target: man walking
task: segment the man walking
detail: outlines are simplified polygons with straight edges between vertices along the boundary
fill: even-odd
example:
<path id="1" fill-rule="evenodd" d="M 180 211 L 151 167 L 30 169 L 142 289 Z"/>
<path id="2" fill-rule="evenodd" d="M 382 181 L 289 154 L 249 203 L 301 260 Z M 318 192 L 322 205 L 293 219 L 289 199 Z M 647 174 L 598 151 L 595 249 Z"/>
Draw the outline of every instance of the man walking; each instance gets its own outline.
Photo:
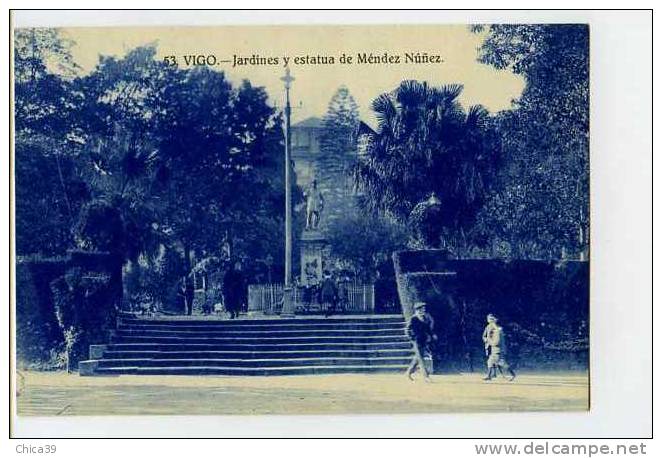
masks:
<path id="1" fill-rule="evenodd" d="M 506 350 L 506 344 L 505 333 L 503 329 L 498 323 L 497 318 L 492 314 L 487 314 L 487 324 L 483 333 L 483 338 L 487 359 L 487 372 L 486 376 L 483 380 L 488 381 L 497 377 L 497 369 L 505 378 L 504 371 L 510 374 L 509 381 L 513 381 L 516 376 L 515 372 L 510 367 L 505 358 Z"/>
<path id="2" fill-rule="evenodd" d="M 424 361 L 424 357 L 429 347 L 430 342 L 437 339 L 434 333 L 434 322 L 432 318 L 426 311 L 426 304 L 423 302 L 417 302 L 414 306 L 414 314 L 409 321 L 406 328 L 406 333 L 413 343 L 414 355 L 410 364 L 406 372 L 407 377 L 413 381 L 413 374 L 419 366 L 423 374 L 426 382 L 430 381 L 429 373 Z"/>

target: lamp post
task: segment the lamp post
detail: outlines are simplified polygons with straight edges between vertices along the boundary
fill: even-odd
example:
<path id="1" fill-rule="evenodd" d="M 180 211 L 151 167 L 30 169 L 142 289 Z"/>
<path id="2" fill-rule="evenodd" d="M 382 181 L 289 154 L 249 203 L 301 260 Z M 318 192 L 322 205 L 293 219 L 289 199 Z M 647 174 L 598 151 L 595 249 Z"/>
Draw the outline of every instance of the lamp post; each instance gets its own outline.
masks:
<path id="1" fill-rule="evenodd" d="M 284 83 L 286 96 L 286 100 L 284 112 L 285 116 L 285 124 L 284 128 L 285 140 L 285 277 L 284 281 L 285 287 L 291 286 L 292 256 L 292 220 L 291 197 L 291 134 L 290 129 L 291 109 L 289 91 L 290 93 L 291 84 L 294 80 L 290 73 L 289 67 L 286 67 L 285 74 L 281 79 Z"/>
<path id="2" fill-rule="evenodd" d="M 284 83 L 286 100 L 284 112 L 285 116 L 284 132 L 285 136 L 285 268 L 283 298 L 283 307 L 281 312 L 281 316 L 294 316 L 294 309 L 292 289 L 292 219 L 291 196 L 291 143 L 290 120 L 291 116 L 290 93 L 291 84 L 294 80 L 290 73 L 289 67 L 286 67 L 285 74 L 281 79 Z"/>

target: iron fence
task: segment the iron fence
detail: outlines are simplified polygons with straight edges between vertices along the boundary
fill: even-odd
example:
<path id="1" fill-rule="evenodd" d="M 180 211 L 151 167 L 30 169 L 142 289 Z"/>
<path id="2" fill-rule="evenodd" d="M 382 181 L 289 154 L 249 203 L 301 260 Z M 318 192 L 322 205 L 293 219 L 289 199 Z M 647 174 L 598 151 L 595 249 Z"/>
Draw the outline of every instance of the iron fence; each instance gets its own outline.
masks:
<path id="1" fill-rule="evenodd" d="M 361 314 L 373 314 L 375 307 L 375 292 L 373 284 L 351 284 L 341 286 L 336 308 L 336 313 Z M 248 286 L 248 312 L 275 315 L 281 313 L 283 301 L 283 284 L 254 284 Z M 309 313 L 324 312 L 323 307 L 319 300 L 319 295 L 315 288 L 293 287 L 293 300 L 298 313 Z"/>

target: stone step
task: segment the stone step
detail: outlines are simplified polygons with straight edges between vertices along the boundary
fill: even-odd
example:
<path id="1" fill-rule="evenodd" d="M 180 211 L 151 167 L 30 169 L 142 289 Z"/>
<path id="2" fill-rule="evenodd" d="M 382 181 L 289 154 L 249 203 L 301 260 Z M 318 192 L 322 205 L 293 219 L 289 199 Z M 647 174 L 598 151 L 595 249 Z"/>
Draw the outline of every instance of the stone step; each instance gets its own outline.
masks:
<path id="1" fill-rule="evenodd" d="M 229 352 L 242 351 L 256 352 L 263 351 L 312 351 L 316 350 L 335 351 L 376 351 L 381 349 L 386 350 L 411 350 L 411 344 L 408 340 L 399 342 L 386 342 L 357 344 L 355 343 L 328 343 L 321 346 L 315 343 L 305 343 L 289 344 L 285 349 L 279 343 L 263 344 L 257 343 L 243 344 L 239 343 L 205 344 L 177 343 L 178 344 L 162 343 L 120 343 L 108 345 L 107 351 L 188 351 L 192 352 L 209 351 Z"/>
<path id="2" fill-rule="evenodd" d="M 394 334 L 396 335 L 372 336 L 345 336 L 323 337 L 313 336 L 291 337 L 188 337 L 159 337 L 136 335 L 127 336 L 123 335 L 117 335 L 112 337 L 112 344 L 129 343 L 151 343 L 174 344 L 249 344 L 262 344 L 269 343 L 288 346 L 292 344 L 306 343 L 322 345 L 325 344 L 339 344 L 343 343 L 352 344 L 386 343 L 407 342 L 408 340 L 404 334 Z"/>
<path id="3" fill-rule="evenodd" d="M 293 325 L 311 325 L 358 324 L 404 323 L 404 319 L 402 315 L 393 315 L 375 316 L 373 315 L 368 317 L 326 317 L 320 316 L 316 317 L 296 318 L 270 318 L 240 319 L 230 320 L 214 318 L 182 317 L 175 318 L 167 317 L 143 318 L 120 318 L 120 324 L 125 325 L 165 325 L 208 326 L 250 326 L 263 325 L 270 326 Z"/>
<path id="4" fill-rule="evenodd" d="M 283 375 L 338 373 L 403 372 L 411 358 L 413 349 L 405 334 L 404 321 L 402 315 L 372 316 L 309 317 L 290 319 L 272 318 L 222 320 L 215 317 L 203 318 L 198 317 L 134 318 L 122 316 L 109 345 L 92 346 L 90 352 L 94 359 L 81 362 L 79 366 L 80 375 L 158 374 L 175 375 Z"/>
<path id="5" fill-rule="evenodd" d="M 404 328 L 360 330 L 321 329 L 305 330 L 263 330 L 255 331 L 249 330 L 245 331 L 241 330 L 216 330 L 212 331 L 204 330 L 199 331 L 195 330 L 191 331 L 185 330 L 155 330 L 133 329 L 119 328 L 116 333 L 116 337 L 129 338 L 134 336 L 149 337 L 171 337 L 186 338 L 190 337 L 197 338 L 268 338 L 323 337 L 365 337 L 388 336 L 405 336 L 405 332 Z"/>
<path id="6" fill-rule="evenodd" d="M 258 359 L 109 359 L 105 358 L 99 360 L 98 368 L 105 368 L 133 366 L 142 368 L 151 367 L 229 367 L 255 368 L 284 367 L 351 366 L 372 366 L 395 365 L 407 365 L 411 359 L 404 357 L 358 358 L 300 358 L 282 359 L 278 358 Z"/>
<path id="7" fill-rule="evenodd" d="M 128 366 L 108 368 L 97 368 L 92 375 L 120 375 L 124 374 L 145 375 L 216 375 L 239 376 L 268 376 L 328 374 L 349 373 L 371 373 L 402 372 L 406 369 L 407 365 L 386 365 L 376 366 L 303 366 L 258 368 L 224 367 L 187 366 L 181 367 L 176 366 L 164 367 L 142 367 Z"/>
<path id="8" fill-rule="evenodd" d="M 277 322 L 271 324 L 251 325 L 246 324 L 240 325 L 235 325 L 231 322 L 227 322 L 205 325 L 189 325 L 184 322 L 180 324 L 165 324 L 152 323 L 130 324 L 121 323 L 117 329 L 119 330 L 142 331 L 194 331 L 198 332 L 212 331 L 216 332 L 220 331 L 243 332 L 272 331 L 303 331 L 336 330 L 358 331 L 363 330 L 367 331 L 376 330 L 402 330 L 406 327 L 404 322 L 368 323 L 329 323 L 307 324 L 281 324 Z"/>
<path id="9" fill-rule="evenodd" d="M 321 358 L 375 358 L 394 357 L 409 358 L 412 353 L 411 346 L 400 350 L 365 350 L 343 351 L 318 349 L 306 351 L 288 351 L 284 350 L 274 351 L 153 351 L 104 351 L 103 359 L 170 359 L 174 360 L 183 359 L 199 360 L 204 359 L 239 359 L 244 360 L 273 358 L 278 359 Z"/>

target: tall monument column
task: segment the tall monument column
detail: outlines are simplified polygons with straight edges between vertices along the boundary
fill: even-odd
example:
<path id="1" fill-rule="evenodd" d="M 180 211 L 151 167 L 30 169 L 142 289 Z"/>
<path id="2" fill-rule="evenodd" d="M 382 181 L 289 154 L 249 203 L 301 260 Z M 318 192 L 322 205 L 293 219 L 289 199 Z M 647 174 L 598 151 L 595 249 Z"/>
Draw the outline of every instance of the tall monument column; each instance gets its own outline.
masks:
<path id="1" fill-rule="evenodd" d="M 294 316 L 295 307 L 293 301 L 292 278 L 292 213 L 291 190 L 291 134 L 290 130 L 291 114 L 291 109 L 289 93 L 291 84 L 294 80 L 290 73 L 289 67 L 286 67 L 285 74 L 281 79 L 284 83 L 286 100 L 284 112 L 285 116 L 284 124 L 285 144 L 285 266 L 283 300 L 283 304 L 281 316 Z"/>

